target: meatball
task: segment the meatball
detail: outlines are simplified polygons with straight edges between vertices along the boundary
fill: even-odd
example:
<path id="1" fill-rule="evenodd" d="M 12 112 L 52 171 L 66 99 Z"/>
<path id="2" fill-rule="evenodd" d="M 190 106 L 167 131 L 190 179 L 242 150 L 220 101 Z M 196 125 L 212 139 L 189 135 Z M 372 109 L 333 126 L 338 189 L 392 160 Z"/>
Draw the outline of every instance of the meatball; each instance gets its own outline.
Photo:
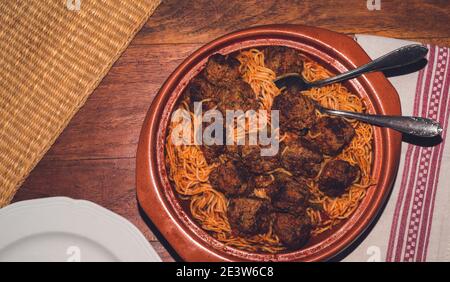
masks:
<path id="1" fill-rule="evenodd" d="M 228 145 L 224 146 L 225 148 L 225 154 L 228 159 L 240 160 L 240 147 L 242 146 L 235 144 L 231 144 L 233 145 Z M 226 144 L 226 140 L 224 140 L 224 144 Z M 226 138 L 225 136 L 224 138 Z"/>
<path id="2" fill-rule="evenodd" d="M 240 154 L 242 160 L 246 168 L 251 172 L 259 174 L 271 171 L 279 167 L 279 159 L 275 156 L 261 156 L 261 147 L 258 145 L 251 145 L 245 144 L 247 145 L 239 146 Z"/>
<path id="3" fill-rule="evenodd" d="M 200 76 L 192 79 L 188 85 L 186 89 L 186 95 L 188 95 L 192 103 L 193 102 L 199 102 L 206 99 L 210 100 L 214 100 L 217 102 L 218 100 L 215 94 L 215 87 L 207 81 L 204 77 Z"/>
<path id="4" fill-rule="evenodd" d="M 324 154 L 332 156 L 335 156 L 341 152 L 351 141 L 355 135 L 355 131 L 351 125 L 346 121 L 341 118 L 322 117 L 318 121 L 311 130 L 310 135 L 306 137 L 310 143 Z"/>
<path id="5" fill-rule="evenodd" d="M 282 144 L 281 149 L 281 163 L 283 167 L 292 173 L 296 175 L 303 176 L 309 178 L 314 178 L 320 170 L 322 160 L 323 162 L 323 157 L 320 153 L 310 149 L 306 146 L 298 139 L 293 139 L 291 140 L 287 140 Z"/>
<path id="6" fill-rule="evenodd" d="M 274 222 L 273 227 L 275 233 L 278 237 L 283 245 L 291 249 L 297 249 L 305 245 L 309 240 L 312 227 L 309 218 L 306 216 L 296 216 L 286 213 L 276 213 Z"/>
<path id="7" fill-rule="evenodd" d="M 263 199 L 242 197 L 240 198 L 232 198 L 229 203 L 227 211 L 228 219 L 233 232 L 238 234 L 251 235 L 266 233 L 270 225 L 270 205 L 268 201 Z"/>
<path id="8" fill-rule="evenodd" d="M 319 178 L 318 185 L 319 189 L 329 196 L 336 197 L 342 195 L 351 184 L 356 181 L 359 176 L 359 167 L 350 165 L 348 162 L 341 160 L 333 160 L 326 163 L 321 173 Z"/>
<path id="9" fill-rule="evenodd" d="M 225 150 L 225 147 L 221 145 L 204 145 L 200 147 L 206 160 L 209 165 L 218 161 L 219 156 L 223 154 Z"/>
<path id="10" fill-rule="evenodd" d="M 281 190 L 274 199 L 273 204 L 274 207 L 284 212 L 288 212 L 297 215 L 301 215 L 305 213 L 306 209 L 309 205 L 310 192 L 306 183 L 303 179 L 299 178 L 295 179 L 294 178 L 290 178 L 282 184 Z"/>
<path id="11" fill-rule="evenodd" d="M 233 83 L 240 78 L 239 65 L 240 65 L 239 61 L 235 58 L 231 56 L 226 56 L 219 54 L 213 54 L 208 60 L 206 66 L 203 71 L 203 74 L 208 81 L 213 84 L 222 87 L 227 87 Z"/>
<path id="12" fill-rule="evenodd" d="M 292 48 L 281 46 L 277 46 L 273 47 L 268 47 L 264 49 L 265 61 L 265 66 L 269 68 L 274 71 L 277 76 L 288 73 L 301 73 L 303 70 L 303 61 L 300 55 L 300 52 Z"/>
<path id="13" fill-rule="evenodd" d="M 279 110 L 279 122 L 281 127 L 286 130 L 287 129 L 294 131 L 299 134 L 304 135 L 308 129 L 312 127 L 315 122 L 316 118 L 315 111 L 315 107 L 313 101 L 309 98 L 294 90 L 294 88 L 288 88 L 288 90 L 282 94 L 277 96 L 274 100 L 272 110 Z"/>
<path id="14" fill-rule="evenodd" d="M 258 175 L 250 177 L 249 185 L 252 189 L 257 190 L 265 195 L 271 199 L 279 192 L 280 188 L 280 186 L 276 178 L 273 176 L 265 174 L 261 174 L 263 175 Z"/>
<path id="15" fill-rule="evenodd" d="M 227 88 L 222 88 L 217 92 L 217 96 L 220 97 L 220 104 L 217 108 L 221 111 L 225 118 L 227 109 L 228 110 L 236 111 L 241 109 L 244 113 L 249 110 L 255 110 L 255 111 L 259 108 L 259 104 L 253 91 L 250 85 L 242 80 L 237 80 L 228 85 L 227 84 Z"/>
<path id="16" fill-rule="evenodd" d="M 222 192 L 227 196 L 238 195 L 244 194 L 248 192 L 248 180 L 249 176 L 245 170 L 241 168 L 239 162 L 231 160 L 228 160 L 212 171 L 209 176 L 209 180 L 212 186 L 216 189 Z"/>

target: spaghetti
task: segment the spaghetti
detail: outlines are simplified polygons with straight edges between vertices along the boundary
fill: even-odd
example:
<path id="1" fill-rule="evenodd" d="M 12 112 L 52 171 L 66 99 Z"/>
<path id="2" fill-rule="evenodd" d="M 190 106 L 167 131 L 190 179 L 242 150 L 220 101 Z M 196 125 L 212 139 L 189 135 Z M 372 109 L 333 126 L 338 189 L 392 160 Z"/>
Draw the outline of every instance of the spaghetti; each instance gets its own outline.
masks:
<path id="1" fill-rule="evenodd" d="M 184 199 L 190 199 L 190 212 L 204 230 L 208 231 L 218 240 L 226 245 L 253 252 L 258 251 L 262 252 L 277 253 L 285 249 L 280 242 L 279 238 L 273 233 L 271 225 L 266 234 L 259 234 L 248 238 L 233 236 L 227 216 L 227 198 L 220 192 L 214 189 L 208 179 L 210 173 L 219 165 L 218 163 L 208 164 L 199 146 L 195 145 L 181 145 L 175 146 L 172 141 L 173 129 L 179 124 L 172 122 L 169 127 L 166 148 L 166 159 L 170 178 L 174 185 L 176 192 Z M 312 232 L 313 236 L 330 229 L 350 216 L 355 210 L 366 194 L 366 189 L 374 184 L 371 179 L 372 149 L 373 132 L 371 126 L 354 120 L 347 120 L 355 130 L 356 134 L 349 146 L 333 159 L 340 159 L 359 166 L 361 172 L 358 181 L 350 186 L 346 193 L 339 197 L 335 198 L 328 197 L 318 189 L 317 178 L 309 181 L 308 186 L 313 196 L 310 201 L 315 206 L 307 209 L 307 214 L 310 218 L 314 228 Z M 243 80 L 250 85 L 259 101 L 260 109 L 270 110 L 275 97 L 283 93 L 273 82 L 275 75 L 273 71 L 265 67 L 263 52 L 257 49 L 241 51 L 237 57 L 240 63 L 240 70 Z M 302 93 L 325 107 L 349 111 L 362 112 L 366 110 L 362 99 L 351 93 L 342 84 L 334 84 L 329 86 L 311 89 Z M 323 67 L 304 57 L 304 69 L 302 74 L 306 80 L 311 81 L 327 78 L 332 74 Z M 268 196 L 261 190 L 255 190 L 253 195 L 263 198 Z M 279 168 L 270 173 L 281 172 L 292 175 L 289 171 Z M 188 102 L 182 101 L 180 108 L 189 110 Z M 280 141 L 288 137 L 282 136 Z M 324 163 L 332 159 L 328 157 Z M 317 110 L 316 115 L 322 115 Z"/>

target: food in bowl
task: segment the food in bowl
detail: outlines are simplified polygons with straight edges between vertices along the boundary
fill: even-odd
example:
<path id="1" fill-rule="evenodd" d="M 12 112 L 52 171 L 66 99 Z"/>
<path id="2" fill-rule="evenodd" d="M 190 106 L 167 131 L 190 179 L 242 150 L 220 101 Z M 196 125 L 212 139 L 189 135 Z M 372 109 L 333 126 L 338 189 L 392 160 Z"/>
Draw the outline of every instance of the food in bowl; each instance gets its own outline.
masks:
<path id="1" fill-rule="evenodd" d="M 340 83 L 301 92 L 293 87 L 286 89 L 278 89 L 273 81 L 277 76 L 291 72 L 301 73 L 306 80 L 313 81 L 326 78 L 332 75 L 329 71 L 294 48 L 279 46 L 269 46 L 238 51 L 227 55 L 215 54 L 210 57 L 201 72 L 190 80 L 176 108 L 187 113 L 190 123 L 173 118 L 169 127 L 165 147 L 165 158 L 170 180 L 180 200 L 187 203 L 192 216 L 202 229 L 226 245 L 251 252 L 274 253 L 288 252 L 300 249 L 313 237 L 333 228 L 351 216 L 365 195 L 366 189 L 375 183 L 371 178 L 373 135 L 373 127 L 362 122 L 324 115 L 314 108 L 315 102 L 327 108 L 360 112 L 364 112 L 366 108 L 364 101 Z M 198 108 L 204 113 L 215 109 L 224 117 L 231 111 L 242 111 L 244 115 L 233 120 L 232 127 L 226 126 L 223 132 L 213 132 L 233 142 L 207 145 L 195 142 Z M 273 155 L 261 154 L 266 144 L 238 144 L 240 139 L 246 140 L 253 131 L 261 132 L 265 128 L 279 143 L 279 150 Z M 274 120 L 267 116 L 267 124 L 251 127 L 244 113 L 253 111 L 278 111 L 278 126 L 273 127 Z M 240 117 L 245 119 L 242 130 L 234 130 Z M 174 136 L 187 142 L 179 144 L 174 141 Z M 188 140 L 182 133 L 189 131 Z M 200 103 L 200 107 L 195 107 L 195 103 Z"/>

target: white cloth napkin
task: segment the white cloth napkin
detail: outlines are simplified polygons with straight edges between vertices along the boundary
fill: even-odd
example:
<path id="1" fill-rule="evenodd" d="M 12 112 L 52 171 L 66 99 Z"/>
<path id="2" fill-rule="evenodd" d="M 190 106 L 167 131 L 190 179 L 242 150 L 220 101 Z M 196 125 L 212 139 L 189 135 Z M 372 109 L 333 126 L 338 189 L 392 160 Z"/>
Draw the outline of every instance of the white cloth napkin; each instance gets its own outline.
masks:
<path id="1" fill-rule="evenodd" d="M 402 147 L 400 166 L 393 190 L 387 205 L 375 226 L 356 249 L 347 256 L 343 261 L 450 261 L 450 145 L 446 140 L 450 109 L 449 85 L 450 81 L 450 48 L 435 46 L 428 45 L 429 51 L 427 58 L 429 62 L 420 72 L 389 78 L 399 94 L 401 101 L 403 115 L 415 115 L 437 119 L 443 125 L 442 141 L 439 145 L 431 147 L 416 146 L 403 142 Z M 376 58 L 392 50 L 414 42 L 364 35 L 358 35 L 354 37 L 371 58 Z"/>

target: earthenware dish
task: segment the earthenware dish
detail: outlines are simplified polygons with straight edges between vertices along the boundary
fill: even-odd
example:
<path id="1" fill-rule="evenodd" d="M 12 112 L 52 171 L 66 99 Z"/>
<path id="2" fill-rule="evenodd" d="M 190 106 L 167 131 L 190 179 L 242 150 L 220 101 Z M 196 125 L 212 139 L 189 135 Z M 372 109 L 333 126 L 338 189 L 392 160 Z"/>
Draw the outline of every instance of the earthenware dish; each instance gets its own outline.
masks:
<path id="1" fill-rule="evenodd" d="M 351 37 L 327 30 L 297 25 L 272 25 L 251 28 L 231 33 L 217 39 L 195 51 L 174 71 L 162 86 L 150 107 L 143 125 L 138 146 L 136 175 L 138 200 L 142 208 L 175 251 L 186 261 L 317 261 L 330 260 L 347 248 L 366 230 L 377 217 L 388 198 L 398 168 L 400 153 L 401 135 L 389 129 L 374 127 L 374 144 L 372 176 L 377 184 L 368 189 L 366 196 L 352 216 L 342 224 L 330 231 L 313 239 L 301 250 L 277 254 L 253 253 L 225 246 L 199 227 L 190 215 L 188 209 L 181 203 L 169 181 L 165 161 L 165 142 L 170 115 L 177 101 L 190 79 L 202 69 L 209 56 L 218 52 L 225 54 L 245 48 L 272 45 L 283 45 L 297 49 L 335 73 L 343 72 L 369 62 L 370 58 L 364 51 Z M 371 73 L 349 81 L 345 85 L 354 93 L 365 99 L 370 114 L 401 115 L 400 99 L 394 88 L 382 73 Z"/>

